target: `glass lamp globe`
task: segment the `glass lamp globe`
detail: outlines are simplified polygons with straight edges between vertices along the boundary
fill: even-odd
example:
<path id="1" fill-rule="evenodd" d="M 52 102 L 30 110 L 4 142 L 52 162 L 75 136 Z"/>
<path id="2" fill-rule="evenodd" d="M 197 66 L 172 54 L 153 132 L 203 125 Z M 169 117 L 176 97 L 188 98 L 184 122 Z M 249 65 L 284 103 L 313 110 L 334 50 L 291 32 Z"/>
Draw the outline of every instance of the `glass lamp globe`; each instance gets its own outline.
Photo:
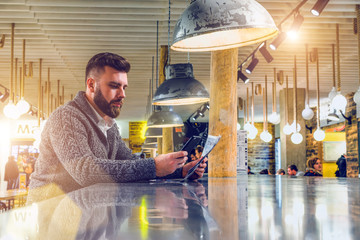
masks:
<path id="1" fill-rule="evenodd" d="M 238 122 L 237 124 L 237 130 L 238 132 L 241 128 L 241 126 Z"/>
<path id="2" fill-rule="evenodd" d="M 310 105 L 306 105 L 302 112 L 302 115 L 303 119 L 307 120 L 311 120 L 313 118 L 314 114 L 313 110 L 308 106 Z"/>
<path id="3" fill-rule="evenodd" d="M 6 117 L 12 119 L 18 119 L 20 115 L 18 112 L 18 111 L 15 105 L 12 101 L 8 101 L 10 102 L 4 107 L 3 112 Z"/>
<path id="4" fill-rule="evenodd" d="M 30 105 L 24 98 L 20 98 L 22 99 L 16 104 L 16 107 L 18 111 L 21 114 L 19 115 L 27 113 L 30 109 Z"/>
<path id="5" fill-rule="evenodd" d="M 290 123 L 286 123 L 286 124 L 283 129 L 283 133 L 286 135 L 290 135 L 292 133 L 292 129 L 290 125 L 288 124 Z"/>
<path id="6" fill-rule="evenodd" d="M 356 104 L 360 104 L 360 86 L 359 88 L 356 93 L 355 93 L 353 97 L 354 101 Z"/>
<path id="7" fill-rule="evenodd" d="M 340 111 L 340 110 L 344 112 L 345 112 L 346 107 L 347 103 L 347 102 L 346 98 L 342 95 L 341 96 L 341 92 L 338 92 L 336 96 L 333 99 L 331 104 L 332 106 L 335 110 Z"/>
<path id="8" fill-rule="evenodd" d="M 272 139 L 272 135 L 266 130 L 267 131 L 263 131 L 260 135 L 260 139 L 264 141 L 265 142 L 270 142 Z"/>
<path id="9" fill-rule="evenodd" d="M 329 91 L 328 97 L 330 100 L 331 102 L 333 99 L 337 94 L 336 88 L 334 87 L 333 86 L 330 92 Z"/>
<path id="10" fill-rule="evenodd" d="M 249 133 L 250 130 L 252 126 L 250 122 L 248 122 L 244 124 L 244 130 L 245 130 Z"/>
<path id="11" fill-rule="evenodd" d="M 275 125 L 280 123 L 280 115 L 276 112 L 272 112 L 272 114 L 270 114 L 269 118 L 269 122 L 273 124 L 275 124 Z"/>
<path id="12" fill-rule="evenodd" d="M 250 133 L 247 135 L 248 139 L 251 139 L 252 140 L 256 138 L 257 134 Z"/>
<path id="13" fill-rule="evenodd" d="M 251 128 L 250 128 L 249 132 L 251 135 L 255 135 L 255 138 L 258 133 L 258 130 L 255 126 L 251 124 Z"/>
<path id="14" fill-rule="evenodd" d="M 297 127 L 295 129 L 295 121 L 289 126 L 291 127 L 291 131 L 294 132 L 299 132 L 301 129 L 301 127 L 299 123 L 297 123 Z"/>
<path id="15" fill-rule="evenodd" d="M 291 141 L 295 144 L 300 144 L 303 140 L 303 136 L 298 132 L 296 132 L 292 134 L 291 137 Z"/>
<path id="16" fill-rule="evenodd" d="M 314 136 L 313 134 L 315 140 L 318 141 L 323 141 L 325 137 L 325 131 L 324 131 L 320 128 L 318 127 L 316 131 L 314 132 Z"/>

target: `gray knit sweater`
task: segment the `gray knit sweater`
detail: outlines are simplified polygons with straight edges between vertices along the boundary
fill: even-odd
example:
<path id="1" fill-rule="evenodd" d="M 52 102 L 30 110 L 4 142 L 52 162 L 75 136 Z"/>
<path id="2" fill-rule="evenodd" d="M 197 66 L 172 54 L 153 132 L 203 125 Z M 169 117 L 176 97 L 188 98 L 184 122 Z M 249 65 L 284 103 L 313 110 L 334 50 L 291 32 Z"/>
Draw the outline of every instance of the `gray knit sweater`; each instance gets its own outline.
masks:
<path id="1" fill-rule="evenodd" d="M 35 172 L 31 175 L 30 189 L 38 188 L 47 184 L 53 183 L 60 187 L 61 190 L 67 192 L 97 183 L 114 182 L 125 182 L 152 179 L 156 177 L 155 164 L 154 159 L 150 158 L 146 159 L 138 159 L 125 144 L 121 138 L 116 123 L 107 132 L 107 137 L 103 134 L 97 124 L 98 119 L 86 99 L 84 92 L 79 92 L 74 100 L 60 107 L 52 113 L 46 123 L 41 136 L 40 153 L 35 166 Z M 171 177 L 181 177 L 181 171 L 176 171 Z"/>

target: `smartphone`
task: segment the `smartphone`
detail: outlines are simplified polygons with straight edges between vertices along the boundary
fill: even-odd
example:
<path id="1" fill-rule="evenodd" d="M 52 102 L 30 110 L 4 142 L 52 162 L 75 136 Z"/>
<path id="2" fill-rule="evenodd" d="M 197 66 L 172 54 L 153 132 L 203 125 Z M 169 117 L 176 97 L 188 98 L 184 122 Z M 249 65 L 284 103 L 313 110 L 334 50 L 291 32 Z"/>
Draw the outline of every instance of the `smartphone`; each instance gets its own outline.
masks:
<path id="1" fill-rule="evenodd" d="M 182 151 L 187 151 L 188 153 L 188 159 L 190 159 L 190 155 L 192 150 L 200 143 L 201 139 L 201 137 L 199 136 L 192 136 L 184 145 L 181 150 Z"/>

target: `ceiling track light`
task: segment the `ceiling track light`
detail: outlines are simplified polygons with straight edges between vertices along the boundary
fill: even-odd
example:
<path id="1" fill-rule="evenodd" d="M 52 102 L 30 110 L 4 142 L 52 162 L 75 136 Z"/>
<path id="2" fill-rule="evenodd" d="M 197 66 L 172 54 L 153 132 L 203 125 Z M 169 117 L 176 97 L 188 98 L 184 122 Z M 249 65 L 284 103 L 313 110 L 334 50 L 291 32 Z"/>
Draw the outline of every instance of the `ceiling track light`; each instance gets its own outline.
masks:
<path id="1" fill-rule="evenodd" d="M 273 58 L 269 51 L 267 50 L 266 45 L 266 41 L 259 49 L 259 51 L 267 62 L 268 63 L 272 62 L 273 60 Z"/>
<path id="2" fill-rule="evenodd" d="M 322 12 L 326 6 L 328 4 L 329 0 L 318 0 L 315 4 L 311 10 L 311 13 L 315 16 L 319 16 Z"/>
<path id="3" fill-rule="evenodd" d="M 256 66 L 259 62 L 259 61 L 253 54 L 252 59 L 252 60 L 248 66 L 245 71 L 247 72 L 245 73 L 251 74 Z"/>
<path id="4" fill-rule="evenodd" d="M 290 31 L 297 31 L 299 30 L 301 26 L 304 21 L 304 18 L 298 11 L 297 14 L 294 15 L 294 21 L 290 29 Z"/>
<path id="5" fill-rule="evenodd" d="M 239 83 L 239 80 L 242 80 L 246 85 L 250 80 L 247 76 L 242 73 L 241 69 L 239 69 L 237 75 L 237 80 Z"/>
<path id="6" fill-rule="evenodd" d="M 270 45 L 269 47 L 273 50 L 276 50 L 282 42 L 286 39 L 287 35 L 287 33 L 285 32 L 281 32 Z"/>

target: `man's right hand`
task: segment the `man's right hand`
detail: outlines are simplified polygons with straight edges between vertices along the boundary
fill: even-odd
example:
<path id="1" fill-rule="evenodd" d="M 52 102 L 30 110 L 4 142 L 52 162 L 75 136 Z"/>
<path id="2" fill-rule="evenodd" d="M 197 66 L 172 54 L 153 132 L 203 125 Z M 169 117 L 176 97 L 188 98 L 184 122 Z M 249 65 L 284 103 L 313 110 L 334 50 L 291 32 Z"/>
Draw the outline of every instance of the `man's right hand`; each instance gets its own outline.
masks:
<path id="1" fill-rule="evenodd" d="M 157 177 L 162 177 L 168 175 L 172 173 L 178 168 L 183 167 L 183 166 L 188 158 L 187 157 L 187 151 L 178 151 L 180 152 L 175 152 L 171 153 L 158 155 L 154 160 L 155 160 L 156 174 Z"/>

